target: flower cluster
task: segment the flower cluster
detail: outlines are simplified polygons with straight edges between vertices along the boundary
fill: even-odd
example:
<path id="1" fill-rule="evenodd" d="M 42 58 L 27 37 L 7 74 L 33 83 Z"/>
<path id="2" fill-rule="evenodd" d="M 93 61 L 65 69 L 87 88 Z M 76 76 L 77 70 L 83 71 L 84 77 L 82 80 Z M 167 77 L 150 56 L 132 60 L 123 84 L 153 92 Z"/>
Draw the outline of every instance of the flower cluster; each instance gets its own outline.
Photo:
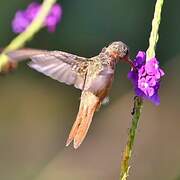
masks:
<path id="1" fill-rule="evenodd" d="M 12 26 L 13 32 L 18 33 L 20 33 L 24 31 L 27 27 L 33 20 L 36 16 L 41 7 L 41 4 L 37 3 L 38 2 L 33 2 L 28 6 L 26 10 L 22 11 L 22 10 L 17 11 L 14 18 L 13 17 Z M 62 9 L 60 5 L 59 4 L 55 4 L 52 8 L 50 12 L 46 18 L 44 23 L 44 27 L 48 27 L 47 28 L 49 32 L 54 32 L 58 23 L 61 19 L 62 15 Z"/>
<path id="2" fill-rule="evenodd" d="M 134 87 L 135 92 L 137 96 L 140 96 L 153 102 L 154 104 L 159 105 L 160 101 L 158 94 L 158 92 L 160 85 L 160 79 L 163 75 L 164 77 L 164 71 L 159 67 L 159 63 L 157 59 L 155 57 L 146 61 L 146 53 L 142 51 L 139 51 L 133 63 L 137 70 L 136 72 L 133 68 L 128 74 L 128 78 L 131 80 Z"/>

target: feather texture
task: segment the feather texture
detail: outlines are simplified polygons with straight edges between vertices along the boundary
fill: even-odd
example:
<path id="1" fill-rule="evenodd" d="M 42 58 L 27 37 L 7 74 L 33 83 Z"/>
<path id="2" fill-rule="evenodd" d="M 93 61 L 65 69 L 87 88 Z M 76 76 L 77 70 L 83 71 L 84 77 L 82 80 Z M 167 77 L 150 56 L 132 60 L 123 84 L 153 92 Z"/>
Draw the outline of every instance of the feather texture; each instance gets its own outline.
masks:
<path id="1" fill-rule="evenodd" d="M 79 89 L 83 89 L 83 87 L 87 70 L 88 66 L 88 60 L 85 58 L 70 54 L 65 52 L 59 51 L 49 51 L 30 57 L 32 60 L 28 65 L 32 68 L 54 79 L 67 84 L 69 85 L 73 85 L 77 88 Z"/>
<path id="2" fill-rule="evenodd" d="M 93 118 L 94 113 L 99 105 L 100 101 L 100 99 L 92 93 L 88 91 L 83 91 L 81 97 L 80 105 L 78 114 L 77 115 L 76 120 L 74 123 L 68 138 L 66 145 L 67 147 L 74 139 L 74 148 L 76 149 L 80 146 L 84 139 L 87 133 Z"/>
<path id="3" fill-rule="evenodd" d="M 85 78 L 87 71 L 89 63 L 89 59 L 75 55 L 61 51 L 49 51 L 26 48 L 24 49 L 17 50 L 10 52 L 6 53 L 9 57 L 11 62 L 19 62 L 28 59 L 32 59 L 32 61 L 28 63 L 29 66 L 34 69 L 54 79 L 67 84 L 69 85 L 73 85 L 77 88 L 79 89 L 83 89 Z"/>
<path id="4" fill-rule="evenodd" d="M 29 58 L 33 60 L 27 64 L 34 69 L 54 79 L 67 84 L 70 85 L 74 85 L 77 89 L 82 89 L 84 84 L 85 76 L 87 69 L 88 65 L 88 61 L 86 58 L 80 57 L 75 55 L 60 51 L 45 51 L 41 50 L 25 49 L 21 49 L 23 50 L 19 50 L 9 53 L 8 54 L 8 55 L 12 60 L 17 61 L 22 61 L 20 60 Z"/>
<path id="5" fill-rule="evenodd" d="M 22 49 L 11 51 L 6 53 L 7 57 L 8 55 L 10 59 L 10 61 L 14 62 L 18 62 L 26 60 L 30 58 L 31 56 L 41 54 L 48 51 L 44 50 L 41 50 L 28 48 L 24 48 Z"/>

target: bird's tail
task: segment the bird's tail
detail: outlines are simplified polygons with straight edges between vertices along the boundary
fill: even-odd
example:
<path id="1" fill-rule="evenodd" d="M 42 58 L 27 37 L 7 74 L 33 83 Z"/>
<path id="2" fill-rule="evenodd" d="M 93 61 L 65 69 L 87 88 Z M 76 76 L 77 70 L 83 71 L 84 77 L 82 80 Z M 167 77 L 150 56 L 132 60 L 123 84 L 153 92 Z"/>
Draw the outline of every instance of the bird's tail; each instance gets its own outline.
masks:
<path id="1" fill-rule="evenodd" d="M 100 102 L 99 98 L 92 93 L 87 91 L 83 91 L 85 92 L 82 92 L 80 105 L 78 114 L 75 122 L 74 123 L 68 138 L 66 144 L 67 147 L 74 139 L 74 148 L 77 149 L 80 145 L 84 139 L 86 135 L 90 125 L 92 121 L 93 115 L 97 108 Z"/>

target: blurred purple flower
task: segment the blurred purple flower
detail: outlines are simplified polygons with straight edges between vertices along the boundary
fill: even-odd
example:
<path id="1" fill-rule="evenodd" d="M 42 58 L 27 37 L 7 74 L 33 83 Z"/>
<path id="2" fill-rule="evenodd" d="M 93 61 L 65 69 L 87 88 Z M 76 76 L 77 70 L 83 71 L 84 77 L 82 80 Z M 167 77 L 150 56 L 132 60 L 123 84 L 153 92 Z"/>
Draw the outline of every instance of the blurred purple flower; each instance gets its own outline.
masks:
<path id="1" fill-rule="evenodd" d="M 56 28 L 57 23 L 61 20 L 62 14 L 62 10 L 60 5 L 59 4 L 55 4 L 52 8 L 50 12 L 45 21 L 45 26 L 47 26 L 49 32 L 54 32 Z"/>
<path id="2" fill-rule="evenodd" d="M 26 10 L 22 11 L 17 11 L 14 18 L 13 17 L 12 26 L 13 32 L 18 33 L 20 33 L 24 31 L 33 20 L 35 18 L 39 11 L 41 6 L 42 5 L 36 2 L 33 2 L 28 6 Z M 46 26 L 49 32 L 54 32 L 58 23 L 59 22 L 60 22 L 62 15 L 62 9 L 60 5 L 56 3 L 52 8 L 45 20 L 44 25 L 45 28 Z"/>
<path id="3" fill-rule="evenodd" d="M 160 85 L 160 79 L 163 75 L 164 77 L 164 71 L 159 67 L 159 63 L 157 59 L 155 58 L 149 59 L 151 60 L 146 61 L 146 53 L 142 51 L 139 51 L 133 63 L 135 63 L 134 64 L 138 71 L 136 71 L 132 69 L 128 74 L 128 78 L 131 80 L 134 87 L 135 92 L 137 96 L 140 96 L 153 102 L 154 104 L 159 105 L 160 101 L 158 94 L 158 92 Z"/>
<path id="4" fill-rule="evenodd" d="M 41 5 L 40 4 L 36 2 L 31 2 L 33 3 L 29 4 L 26 10 L 24 10 L 24 16 L 30 21 L 28 22 L 32 22 L 32 21 L 35 17 L 37 14 L 39 10 Z"/>
<path id="5" fill-rule="evenodd" d="M 24 12 L 22 11 L 17 11 L 15 16 L 12 22 L 12 27 L 14 32 L 17 33 L 23 32 L 30 23 L 28 19 L 24 16 Z"/>

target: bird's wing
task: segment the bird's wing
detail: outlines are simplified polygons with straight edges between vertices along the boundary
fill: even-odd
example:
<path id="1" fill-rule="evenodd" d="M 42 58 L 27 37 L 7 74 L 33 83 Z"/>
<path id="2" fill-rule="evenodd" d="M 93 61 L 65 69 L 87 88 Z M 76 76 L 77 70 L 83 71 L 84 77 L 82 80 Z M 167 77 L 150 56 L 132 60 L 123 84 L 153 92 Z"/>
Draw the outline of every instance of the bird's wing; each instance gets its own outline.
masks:
<path id="1" fill-rule="evenodd" d="M 22 48 L 24 49 L 20 49 L 8 52 L 5 54 L 9 57 L 9 61 L 14 62 L 18 62 L 23 61 L 28 59 L 32 56 L 37 55 L 48 51 L 44 50 L 35 49 L 27 48 Z"/>
<path id="2" fill-rule="evenodd" d="M 88 59 L 81 57 L 68 53 L 60 51 L 47 51 L 30 57 L 32 60 L 28 65 L 32 68 L 54 79 L 67 84 L 69 85 L 73 85 L 77 88 L 79 89 L 83 89 L 87 71 L 88 66 L 89 62 Z"/>

